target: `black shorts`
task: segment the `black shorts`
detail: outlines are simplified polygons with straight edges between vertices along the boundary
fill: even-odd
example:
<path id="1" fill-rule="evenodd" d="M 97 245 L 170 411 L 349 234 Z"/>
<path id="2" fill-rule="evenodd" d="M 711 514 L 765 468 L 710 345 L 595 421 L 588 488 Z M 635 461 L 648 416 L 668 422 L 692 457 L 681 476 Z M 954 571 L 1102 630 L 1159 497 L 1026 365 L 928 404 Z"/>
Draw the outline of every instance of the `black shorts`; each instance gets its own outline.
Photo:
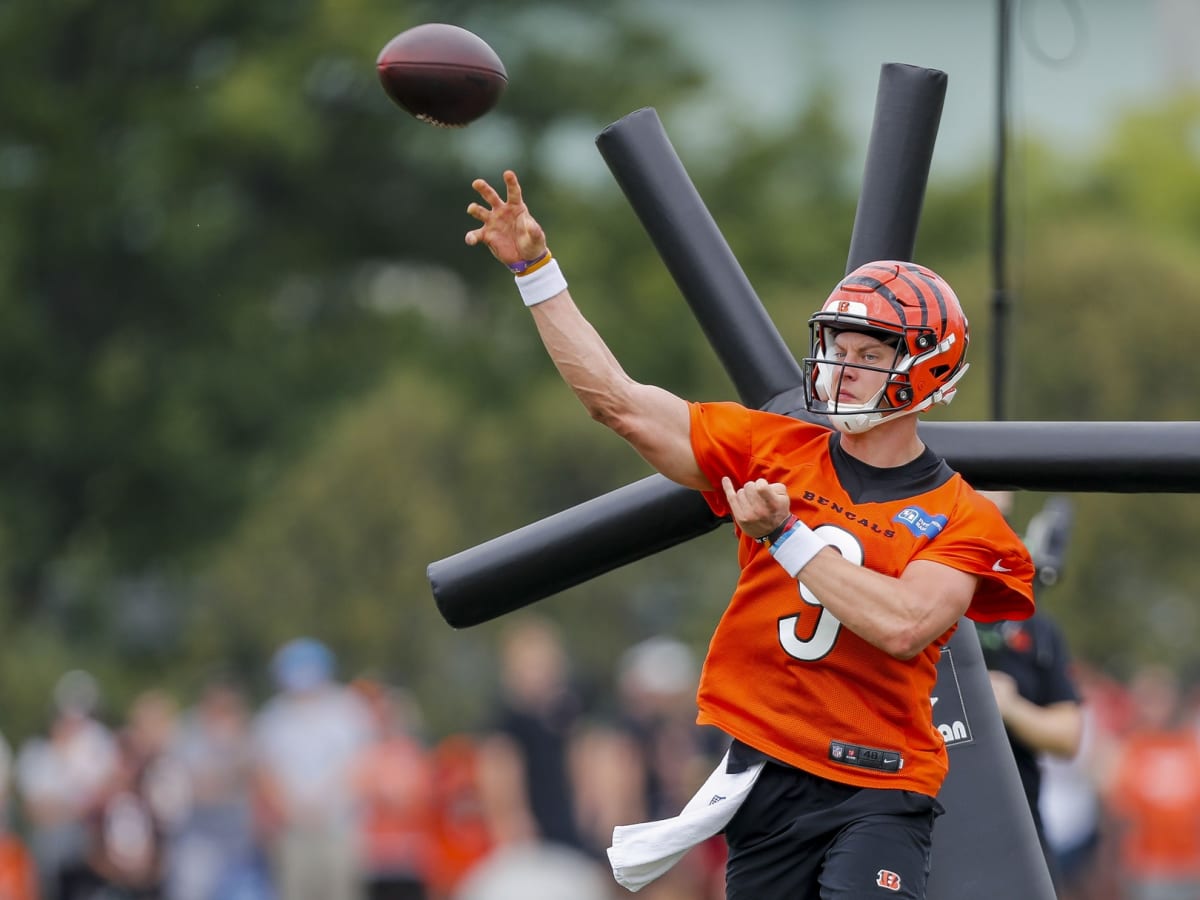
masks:
<path id="1" fill-rule="evenodd" d="M 749 795 L 725 830 L 728 853 L 726 872 L 726 900 L 857 900 L 865 898 L 924 900 L 926 894 L 934 820 L 943 810 L 935 798 L 905 790 L 861 788 L 830 781 L 788 766 L 768 761 Z"/>

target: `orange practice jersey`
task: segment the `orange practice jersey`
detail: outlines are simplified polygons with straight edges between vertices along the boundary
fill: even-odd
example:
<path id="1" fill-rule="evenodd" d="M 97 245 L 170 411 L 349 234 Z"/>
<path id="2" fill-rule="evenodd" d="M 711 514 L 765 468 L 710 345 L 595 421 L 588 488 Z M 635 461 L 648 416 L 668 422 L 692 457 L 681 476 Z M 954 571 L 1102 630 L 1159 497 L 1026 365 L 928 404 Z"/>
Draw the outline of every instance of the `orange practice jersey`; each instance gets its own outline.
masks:
<path id="1" fill-rule="evenodd" d="M 849 631 L 773 559 L 768 549 L 739 532 L 740 580 L 710 643 L 698 692 L 699 719 L 774 758 L 827 779 L 859 786 L 908 789 L 936 797 L 947 770 L 945 742 L 933 722 L 931 698 L 939 655 L 954 627 L 912 660 L 898 660 Z M 789 417 L 747 409 L 732 403 L 691 404 L 691 441 L 698 464 L 717 490 L 703 494 L 717 515 L 730 513 L 719 483 L 725 475 L 737 486 L 759 478 L 788 485 L 792 512 L 851 561 L 895 578 L 915 559 L 931 560 L 979 576 L 979 585 L 967 615 L 980 621 L 1027 618 L 1033 611 L 1033 564 L 1025 547 L 994 504 L 974 492 L 961 477 L 929 454 L 924 475 L 903 499 L 861 500 L 840 481 L 831 452 L 831 430 Z M 900 756 L 903 765 L 878 768 L 849 765 L 843 761 L 847 747 L 878 749 L 890 763 Z"/>

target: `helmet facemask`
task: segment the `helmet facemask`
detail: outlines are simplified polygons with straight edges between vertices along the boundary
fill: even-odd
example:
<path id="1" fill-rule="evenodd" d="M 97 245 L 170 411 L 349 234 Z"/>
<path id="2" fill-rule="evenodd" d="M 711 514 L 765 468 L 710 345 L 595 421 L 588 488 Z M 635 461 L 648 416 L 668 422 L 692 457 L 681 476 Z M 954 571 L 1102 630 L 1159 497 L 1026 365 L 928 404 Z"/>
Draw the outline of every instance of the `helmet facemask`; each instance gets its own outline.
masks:
<path id="1" fill-rule="evenodd" d="M 899 409 L 891 400 L 897 393 L 902 397 L 912 392 L 903 386 L 895 391 L 888 389 L 893 385 L 905 385 L 907 381 L 907 364 L 910 358 L 895 336 L 887 333 L 863 332 L 879 338 L 893 353 L 891 361 L 882 367 L 834 359 L 834 343 L 839 330 L 813 322 L 813 358 L 805 360 L 806 376 L 806 397 L 812 410 L 815 404 L 811 392 L 834 426 L 845 433 L 860 433 L 868 430 Z M 885 374 L 887 378 L 870 398 L 860 403 L 849 403 L 838 399 L 847 369 Z"/>

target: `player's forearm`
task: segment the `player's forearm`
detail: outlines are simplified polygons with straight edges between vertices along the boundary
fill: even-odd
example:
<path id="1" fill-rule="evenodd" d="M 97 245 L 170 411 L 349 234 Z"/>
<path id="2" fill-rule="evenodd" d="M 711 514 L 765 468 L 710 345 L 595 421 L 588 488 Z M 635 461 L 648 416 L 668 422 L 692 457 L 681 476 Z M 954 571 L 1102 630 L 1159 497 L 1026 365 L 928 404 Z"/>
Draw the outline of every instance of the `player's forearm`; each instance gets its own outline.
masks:
<path id="1" fill-rule="evenodd" d="M 699 490 L 711 490 L 707 477 L 701 472 L 690 445 L 690 416 L 687 402 L 664 389 L 640 383 L 629 377 L 600 336 L 576 307 L 568 291 L 564 291 L 531 308 L 542 342 L 560 374 L 594 419 L 621 436 L 658 472 L 684 486 Z"/>
<path id="2" fill-rule="evenodd" d="M 1062 702 L 1042 707 L 1017 695 L 1003 712 L 1004 723 L 1012 735 L 1034 751 L 1047 753 L 1063 758 L 1071 758 L 1078 752 L 1083 728 L 1082 710 L 1076 702 Z"/>
<path id="3" fill-rule="evenodd" d="M 818 554 L 799 572 L 799 579 L 844 626 L 882 651 L 901 659 L 913 658 L 955 623 L 966 610 L 966 605 L 931 602 L 931 598 L 900 579 L 894 578 L 848 562 L 830 548 Z"/>
<path id="4" fill-rule="evenodd" d="M 632 382 L 598 333 L 577 308 L 568 290 L 564 290 L 551 299 L 532 307 L 531 312 L 546 350 L 562 377 L 593 417 L 606 425 L 618 420 L 627 402 L 624 398 Z"/>

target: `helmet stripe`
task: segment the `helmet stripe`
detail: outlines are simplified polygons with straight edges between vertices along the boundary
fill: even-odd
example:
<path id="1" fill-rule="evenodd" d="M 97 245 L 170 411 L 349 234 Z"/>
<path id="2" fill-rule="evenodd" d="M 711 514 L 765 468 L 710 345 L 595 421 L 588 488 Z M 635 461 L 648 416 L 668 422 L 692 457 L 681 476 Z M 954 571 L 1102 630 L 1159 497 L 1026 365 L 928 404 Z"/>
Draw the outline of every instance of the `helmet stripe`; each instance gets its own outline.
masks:
<path id="1" fill-rule="evenodd" d="M 887 301 L 892 307 L 899 321 L 904 322 L 903 306 L 892 290 L 879 280 L 868 276 L 855 276 L 844 279 L 841 283 L 859 285 L 866 287 Z"/>
<path id="2" fill-rule="evenodd" d="M 922 325 L 930 325 L 928 314 L 930 304 L 928 299 L 916 281 L 905 276 L 911 274 L 930 289 L 937 304 L 940 317 L 939 331 L 945 331 L 949 316 L 944 296 L 935 278 L 931 278 L 921 267 L 912 264 L 902 267 L 904 274 L 900 276 L 913 290 L 921 302 L 922 310 Z"/>

